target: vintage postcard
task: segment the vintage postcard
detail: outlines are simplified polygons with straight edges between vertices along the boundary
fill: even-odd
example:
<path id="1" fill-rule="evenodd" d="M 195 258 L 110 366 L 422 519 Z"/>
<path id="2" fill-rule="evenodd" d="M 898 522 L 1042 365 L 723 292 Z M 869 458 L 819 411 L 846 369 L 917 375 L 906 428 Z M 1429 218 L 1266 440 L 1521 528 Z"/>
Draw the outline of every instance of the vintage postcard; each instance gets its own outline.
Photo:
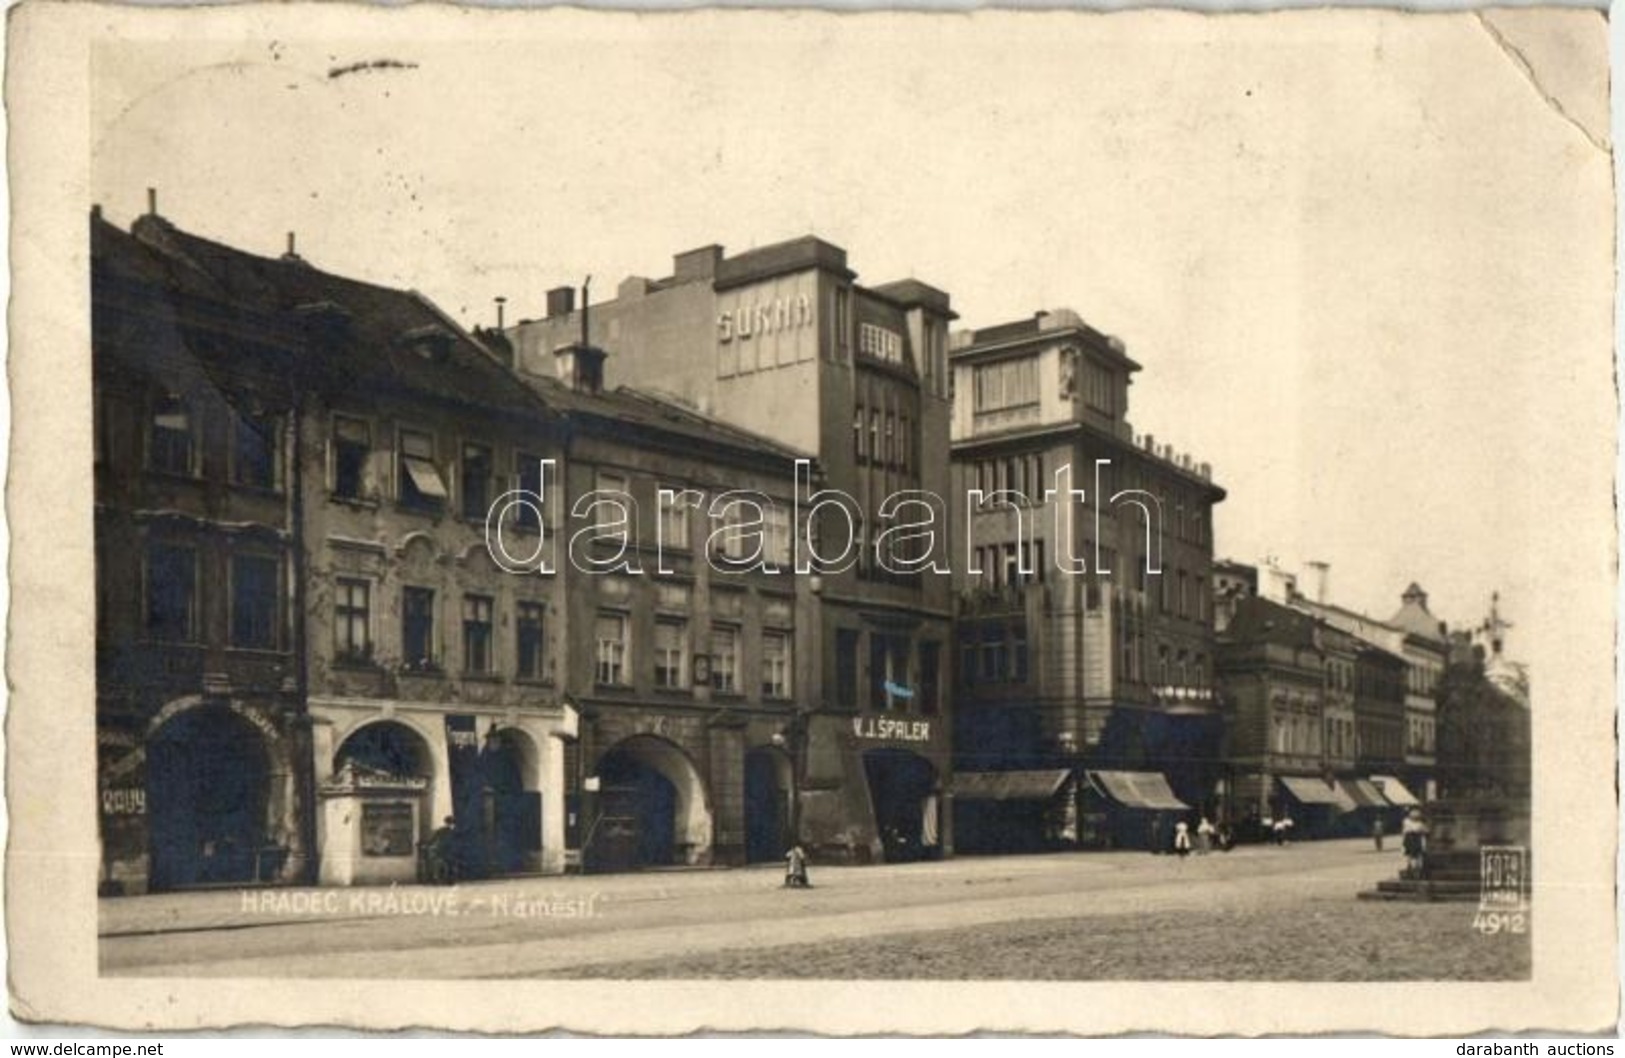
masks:
<path id="1" fill-rule="evenodd" d="M 183 9 L 27 4 L 11 12 L 7 71 L 12 265 L 7 920 L 15 1017 L 159 1031 L 251 1024 L 469 1030 L 1178 1033 L 1609 1031 L 1617 1021 L 1613 220 L 1606 19 L 1598 10 L 1187 12 L 513 11 L 280 4 Z"/>

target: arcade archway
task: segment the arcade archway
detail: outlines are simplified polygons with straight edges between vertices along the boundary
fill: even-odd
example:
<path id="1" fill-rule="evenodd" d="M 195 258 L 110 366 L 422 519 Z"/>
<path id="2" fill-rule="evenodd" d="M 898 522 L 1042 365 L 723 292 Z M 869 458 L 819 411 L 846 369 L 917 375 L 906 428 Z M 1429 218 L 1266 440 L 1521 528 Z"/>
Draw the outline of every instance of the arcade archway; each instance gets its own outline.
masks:
<path id="1" fill-rule="evenodd" d="M 599 781 L 598 808 L 583 852 L 591 869 L 608 871 L 709 862 L 713 835 L 712 817 L 702 777 L 686 754 L 675 745 L 653 736 L 634 736 L 619 743 L 603 754 L 596 769 Z"/>
<path id="2" fill-rule="evenodd" d="M 263 736 L 253 725 L 224 706 L 210 705 L 182 711 L 162 724 L 148 742 L 147 800 L 150 814 L 150 889 L 157 891 L 209 885 L 240 884 L 257 880 L 262 853 L 274 843 L 267 814 L 270 776 L 269 755 Z"/>

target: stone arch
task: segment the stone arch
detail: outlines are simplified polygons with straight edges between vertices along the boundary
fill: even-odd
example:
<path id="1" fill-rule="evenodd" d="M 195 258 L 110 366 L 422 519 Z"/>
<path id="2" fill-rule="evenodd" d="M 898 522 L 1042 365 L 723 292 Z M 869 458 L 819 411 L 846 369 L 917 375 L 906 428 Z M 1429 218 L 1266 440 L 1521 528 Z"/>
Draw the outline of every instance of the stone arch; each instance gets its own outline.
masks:
<path id="1" fill-rule="evenodd" d="M 583 853 L 598 867 L 608 869 L 710 863 L 714 837 L 714 818 L 705 781 L 690 756 L 677 744 L 659 736 L 638 733 L 614 744 L 599 755 L 595 771 L 600 783 L 600 805 Z"/>

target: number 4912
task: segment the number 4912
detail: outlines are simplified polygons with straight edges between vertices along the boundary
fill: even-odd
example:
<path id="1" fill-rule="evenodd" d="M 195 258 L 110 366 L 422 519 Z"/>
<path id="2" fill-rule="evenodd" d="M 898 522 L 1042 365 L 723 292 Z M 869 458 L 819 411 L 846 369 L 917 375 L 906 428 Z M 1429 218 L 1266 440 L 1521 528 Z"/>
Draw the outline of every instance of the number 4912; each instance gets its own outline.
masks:
<path id="1" fill-rule="evenodd" d="M 1504 932 L 1516 934 L 1527 933 L 1527 922 L 1525 912 L 1478 912 L 1473 921 L 1473 928 L 1484 935 L 1493 935 Z"/>

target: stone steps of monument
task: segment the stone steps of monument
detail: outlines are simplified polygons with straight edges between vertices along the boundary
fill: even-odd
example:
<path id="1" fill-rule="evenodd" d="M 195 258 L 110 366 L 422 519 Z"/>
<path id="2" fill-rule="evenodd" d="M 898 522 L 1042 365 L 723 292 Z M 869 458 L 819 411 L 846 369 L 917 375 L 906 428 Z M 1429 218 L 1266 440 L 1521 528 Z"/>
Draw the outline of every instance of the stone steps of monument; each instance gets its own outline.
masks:
<path id="1" fill-rule="evenodd" d="M 1478 880 L 1444 880 L 1431 878 L 1426 880 L 1406 879 L 1392 879 L 1379 882 L 1376 889 L 1363 891 L 1357 894 L 1359 899 L 1368 900 L 1397 901 L 1476 902 L 1480 895 Z"/>

